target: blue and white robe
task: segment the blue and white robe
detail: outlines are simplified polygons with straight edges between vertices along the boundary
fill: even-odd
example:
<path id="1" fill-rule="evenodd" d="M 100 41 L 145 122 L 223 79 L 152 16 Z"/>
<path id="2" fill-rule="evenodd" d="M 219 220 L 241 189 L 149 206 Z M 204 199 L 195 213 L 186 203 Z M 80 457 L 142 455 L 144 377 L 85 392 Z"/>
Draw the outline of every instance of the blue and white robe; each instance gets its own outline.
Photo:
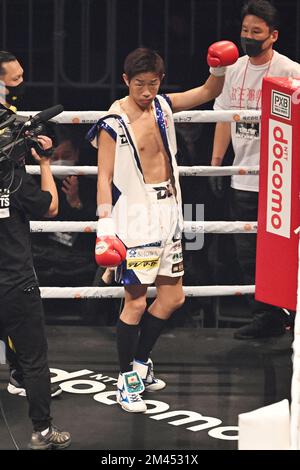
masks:
<path id="1" fill-rule="evenodd" d="M 103 128 L 112 137 L 116 144 L 112 191 L 112 200 L 113 207 L 112 214 L 115 224 L 116 234 L 123 242 L 127 248 L 160 242 L 155 234 L 149 230 L 149 224 L 156 223 L 153 219 L 153 208 L 145 182 L 134 134 L 127 115 L 122 111 L 119 101 L 115 101 L 105 116 L 98 121 L 88 132 L 87 137 L 96 148 L 99 134 Z M 183 221 L 181 195 L 179 180 L 179 174 L 176 159 L 177 148 L 174 121 L 169 98 L 164 95 L 157 95 L 153 102 L 154 112 L 166 153 L 168 157 L 171 171 L 173 175 L 175 183 L 178 212 L 178 228 L 174 238 L 180 238 L 183 228 Z"/>

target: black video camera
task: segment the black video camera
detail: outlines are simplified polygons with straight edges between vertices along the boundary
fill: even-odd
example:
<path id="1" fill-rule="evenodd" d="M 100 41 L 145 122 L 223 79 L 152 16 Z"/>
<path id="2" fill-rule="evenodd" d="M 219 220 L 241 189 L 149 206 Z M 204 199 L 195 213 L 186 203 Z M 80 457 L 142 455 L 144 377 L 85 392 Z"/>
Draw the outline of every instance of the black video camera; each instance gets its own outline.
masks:
<path id="1" fill-rule="evenodd" d="M 52 153 L 52 149 L 44 150 L 40 145 L 37 139 L 37 136 L 45 133 L 45 122 L 61 113 L 64 109 L 62 105 L 57 105 L 40 112 L 31 117 L 20 116 L 4 106 L 0 104 L 0 163 L 3 161 L 11 161 L 17 164 L 22 164 L 26 156 L 31 148 L 34 148 L 41 157 L 50 157 Z"/>

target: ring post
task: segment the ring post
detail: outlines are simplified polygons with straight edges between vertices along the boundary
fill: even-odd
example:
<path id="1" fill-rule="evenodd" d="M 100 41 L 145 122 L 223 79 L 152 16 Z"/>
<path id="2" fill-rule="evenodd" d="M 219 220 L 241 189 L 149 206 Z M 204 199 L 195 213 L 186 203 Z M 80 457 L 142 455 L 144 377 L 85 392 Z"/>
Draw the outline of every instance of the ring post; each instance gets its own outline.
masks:
<path id="1" fill-rule="evenodd" d="M 299 131 L 300 119 L 299 93 L 300 87 L 300 80 L 268 77 L 263 79 L 260 170 L 258 219 L 255 294 L 257 300 L 284 308 L 295 310 L 297 301 L 298 271 L 298 253 L 299 235 L 294 232 L 300 224 L 300 201 L 299 197 L 300 185 L 300 135 Z M 292 416 L 290 420 L 288 401 L 285 400 L 239 416 L 240 432 L 239 449 L 248 449 L 283 450 L 299 448 L 299 382 L 300 360 L 299 333 L 295 330 L 294 353 L 294 369 L 292 383 Z"/>

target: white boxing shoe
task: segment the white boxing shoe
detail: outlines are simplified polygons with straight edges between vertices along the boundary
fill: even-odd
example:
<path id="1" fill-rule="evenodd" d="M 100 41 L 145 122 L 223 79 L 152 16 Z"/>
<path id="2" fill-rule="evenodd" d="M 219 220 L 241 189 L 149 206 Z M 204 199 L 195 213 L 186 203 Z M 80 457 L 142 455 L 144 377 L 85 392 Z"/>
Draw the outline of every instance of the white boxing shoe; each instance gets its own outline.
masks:
<path id="1" fill-rule="evenodd" d="M 165 388 L 167 384 L 163 380 L 155 378 L 154 373 L 152 360 L 149 358 L 147 362 L 143 362 L 135 359 L 133 362 L 133 371 L 136 371 L 142 379 L 144 384 L 145 390 L 152 392 L 161 390 Z"/>
<path id="2" fill-rule="evenodd" d="M 117 385 L 117 401 L 125 411 L 130 412 L 142 413 L 146 411 L 147 407 L 140 395 L 145 389 L 143 382 L 141 378 L 138 373 L 134 371 L 119 374 Z"/>

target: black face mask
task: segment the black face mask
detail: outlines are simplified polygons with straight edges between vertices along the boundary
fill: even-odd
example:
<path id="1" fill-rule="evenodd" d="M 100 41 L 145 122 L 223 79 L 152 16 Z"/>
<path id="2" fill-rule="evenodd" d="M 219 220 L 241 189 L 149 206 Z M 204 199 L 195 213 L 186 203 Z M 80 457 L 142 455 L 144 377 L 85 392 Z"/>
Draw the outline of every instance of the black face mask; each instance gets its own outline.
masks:
<path id="1" fill-rule="evenodd" d="M 268 36 L 268 37 L 262 40 L 258 40 L 250 38 L 242 37 L 241 38 L 241 45 L 244 52 L 246 54 L 250 57 L 256 57 L 262 52 L 262 48 L 263 44 L 270 36 Z"/>
<path id="2" fill-rule="evenodd" d="M 20 99 L 24 94 L 25 90 L 25 86 L 24 82 L 21 82 L 19 85 L 15 86 L 6 86 L 8 93 L 5 98 L 6 102 L 11 105 L 15 106 L 20 100 Z"/>

